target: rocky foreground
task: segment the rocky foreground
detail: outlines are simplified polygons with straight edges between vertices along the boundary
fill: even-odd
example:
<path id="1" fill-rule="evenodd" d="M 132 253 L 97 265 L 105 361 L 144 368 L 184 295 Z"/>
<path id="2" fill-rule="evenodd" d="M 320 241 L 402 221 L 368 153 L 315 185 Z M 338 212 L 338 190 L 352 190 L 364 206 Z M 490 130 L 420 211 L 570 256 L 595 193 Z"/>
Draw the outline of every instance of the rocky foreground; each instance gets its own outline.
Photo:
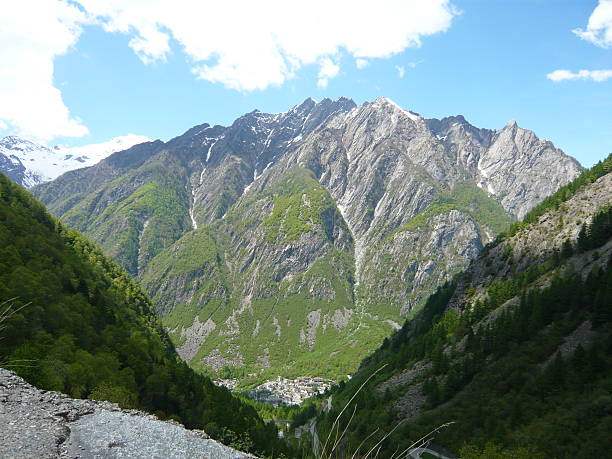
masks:
<path id="1" fill-rule="evenodd" d="M 114 403 L 73 399 L 59 392 L 42 391 L 30 385 L 13 372 L 0 368 L 0 458 L 134 458 L 138 457 L 159 458 L 190 458 L 227 459 L 250 458 L 255 457 L 223 445 L 213 440 L 203 431 L 186 429 L 178 423 L 162 421 L 151 415 L 135 410 L 124 410 Z"/>

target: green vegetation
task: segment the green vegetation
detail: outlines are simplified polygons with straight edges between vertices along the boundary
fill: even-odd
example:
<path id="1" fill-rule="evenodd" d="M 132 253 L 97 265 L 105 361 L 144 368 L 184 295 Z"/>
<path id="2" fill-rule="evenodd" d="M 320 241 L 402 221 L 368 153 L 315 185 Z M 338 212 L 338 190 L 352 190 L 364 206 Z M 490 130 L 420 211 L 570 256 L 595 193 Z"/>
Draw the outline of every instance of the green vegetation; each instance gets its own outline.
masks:
<path id="1" fill-rule="evenodd" d="M 573 355 L 563 358 L 555 352 L 565 336 L 609 305 L 606 301 L 612 294 L 612 265 L 603 270 L 595 270 L 585 281 L 573 274 L 554 280 L 549 288 L 525 291 L 519 306 L 501 314 L 498 319 L 472 333 L 473 319 L 469 312 L 459 315 L 452 311 L 434 314 L 429 328 L 425 316 L 420 324 L 407 325 L 389 340 L 369 359 L 364 362 L 365 368 L 334 394 L 334 410 L 320 416 L 319 432 L 328 433 L 342 406 L 371 372 L 385 364 L 389 365 L 355 398 L 356 414 L 352 421 L 343 448 L 352 452 L 374 425 L 382 430 L 367 443 L 375 443 L 400 422 L 389 402 L 403 395 L 401 386 L 383 395 L 375 391 L 378 382 L 424 358 L 434 363 L 431 371 L 422 377 L 423 390 L 427 396 L 427 411 L 416 419 L 399 427 L 383 444 L 381 455 L 386 458 L 398 447 L 406 447 L 412 439 L 418 438 L 445 422 L 457 421 L 437 435 L 437 441 L 456 451 L 468 444 L 462 451 L 463 457 L 531 457 L 526 455 L 508 456 L 506 452 L 497 455 L 471 456 L 469 451 L 479 451 L 492 440 L 503 450 L 530 451 L 534 448 L 547 452 L 546 457 L 604 457 L 609 447 L 608 432 L 611 426 L 609 387 L 612 382 L 610 343 L 611 325 L 609 318 L 597 321 L 597 332 L 590 344 L 578 347 Z M 453 288 L 450 284 L 431 298 L 428 308 L 443 310 Z M 465 352 L 452 351 L 464 338 L 468 344 Z M 349 418 L 344 414 L 342 429 Z M 450 347 L 450 354 L 443 352 Z"/>
<path id="2" fill-rule="evenodd" d="M 158 161 L 153 161 L 128 174 L 104 184 L 98 191 L 82 197 L 80 202 L 61 215 L 62 220 L 67 224 L 85 232 L 102 246 L 106 253 L 119 263 L 133 276 L 137 276 L 146 262 L 175 241 L 191 227 L 189 212 L 190 197 L 182 184 L 182 170 L 176 165 L 165 165 Z M 106 204 L 100 207 L 101 202 Z"/>
<path id="3" fill-rule="evenodd" d="M 545 459 L 547 456 L 532 446 L 525 447 L 521 446 L 516 448 L 508 449 L 503 448 L 498 444 L 489 441 L 484 447 L 480 447 L 472 445 L 463 447 L 460 452 L 460 459 Z"/>
<path id="4" fill-rule="evenodd" d="M 19 187 L 0 174 L 0 303 L 8 301 L 15 309 L 23 308 L 6 321 L 0 346 L 0 358 L 31 383 L 42 389 L 62 391 L 74 397 L 108 399 L 124 406 L 148 410 L 163 418 L 177 419 L 190 428 L 202 428 L 215 438 L 264 454 L 282 451 L 285 447 L 279 442 L 274 425 L 264 423 L 253 408 L 242 403 L 227 390 L 214 386 L 209 379 L 197 374 L 179 359 L 161 326 L 153 314 L 150 301 L 133 280 L 116 264 L 103 255 L 100 249 L 77 232 L 67 228 L 46 213 L 45 208 Z"/>
<path id="5" fill-rule="evenodd" d="M 308 271 L 284 282 L 270 281 L 270 290 L 275 292 L 272 297 L 252 299 L 251 309 L 257 312 L 256 316 L 249 311 L 234 315 L 239 333 L 229 335 L 220 335 L 214 332 L 209 335 L 200 351 L 195 354 L 189 364 L 202 372 L 211 372 L 210 368 L 202 360 L 214 349 L 219 349 L 222 358 L 228 363 L 218 370 L 218 375 L 242 379 L 241 387 L 246 388 L 281 374 L 286 377 L 329 375 L 333 379 L 339 379 L 354 371 L 356 364 L 364 355 L 364 346 L 374 349 L 382 333 L 377 327 L 372 329 L 375 333 L 358 346 L 339 337 L 342 333 L 330 322 L 334 314 L 342 314 L 346 321 L 345 328 L 352 329 L 358 326 L 357 321 L 344 309 L 352 306 L 351 287 L 346 278 L 352 278 L 352 258 L 346 253 L 333 249 L 329 254 L 314 262 Z M 230 311 L 240 309 L 241 305 L 229 288 L 227 274 L 223 274 L 224 264 L 208 264 L 186 242 L 183 246 L 182 239 L 178 244 L 203 262 L 196 270 L 207 269 L 207 282 L 199 284 L 194 294 L 163 318 L 164 324 L 171 332 L 174 341 L 178 346 L 184 342 L 179 330 L 192 326 L 196 315 L 200 323 L 210 320 L 217 324 L 224 323 Z M 306 315 L 311 311 L 319 311 L 319 326 L 316 332 L 316 346 L 311 346 L 308 340 L 309 324 Z M 322 284 L 330 298 L 326 299 L 311 295 L 308 291 L 298 291 L 299 286 L 309 283 L 315 285 Z M 280 362 L 274 367 L 261 369 L 258 360 L 266 359 L 266 355 Z M 150 268 L 163 273 L 166 267 L 155 259 Z M 242 357 L 243 365 L 239 366 L 233 363 L 239 353 Z M 195 287 L 195 280 L 184 285 L 187 290 Z M 147 275 L 144 280 L 154 285 L 157 281 Z M 240 286 L 240 279 L 235 279 L 232 284 L 235 290 Z M 186 271 L 185 278 L 192 279 L 197 278 Z M 328 358 L 330 354 L 339 356 L 333 360 Z M 160 292 L 156 298 L 163 298 L 164 293 Z M 226 287 L 225 293 L 219 294 Z M 217 294 L 210 294 L 214 290 Z"/>
<path id="6" fill-rule="evenodd" d="M 354 262 L 349 238 L 337 243 L 333 231 L 337 211 L 329 194 L 307 170 L 297 168 L 290 171 L 255 197 L 248 196 L 229 210 L 225 218 L 190 232 L 152 259 L 141 276 L 144 288 L 150 293 L 175 345 L 183 352 L 187 341 L 185 331 L 199 329 L 200 324 L 208 324 L 207 329 L 185 355 L 192 367 L 208 374 L 241 379 L 240 389 L 246 389 L 279 375 L 290 378 L 300 376 L 322 376 L 337 380 L 354 371 L 359 361 L 389 333 L 390 327 L 370 318 L 357 317 L 354 311 L 353 285 L 354 281 Z M 306 271 L 289 276 L 270 263 L 271 257 L 279 256 L 284 244 L 296 251 L 290 241 L 302 235 L 301 230 L 309 233 L 320 255 L 311 261 Z M 351 335 L 361 324 L 359 345 Z M 249 244 L 253 240 L 259 241 L 257 245 Z"/>
<path id="7" fill-rule="evenodd" d="M 277 189 L 273 190 L 274 196 L 274 206 L 271 214 L 264 219 L 263 224 L 268 230 L 267 237 L 268 243 L 274 243 L 282 234 L 282 244 L 297 239 L 300 235 L 314 230 L 313 225 L 323 225 L 322 215 L 327 209 L 332 211 L 336 208 L 328 191 L 318 183 L 311 173 L 303 170 L 298 170 L 285 180 Z"/>
<path id="8" fill-rule="evenodd" d="M 395 230 L 395 232 L 407 231 L 411 231 L 428 226 L 431 218 L 437 215 L 445 214 L 453 210 L 457 210 L 468 213 L 478 225 L 483 225 L 496 234 L 506 229 L 512 221 L 511 217 L 506 212 L 501 205 L 479 188 L 469 183 L 459 183 L 449 192 L 442 192 L 435 201 L 424 210 L 408 222 Z"/>

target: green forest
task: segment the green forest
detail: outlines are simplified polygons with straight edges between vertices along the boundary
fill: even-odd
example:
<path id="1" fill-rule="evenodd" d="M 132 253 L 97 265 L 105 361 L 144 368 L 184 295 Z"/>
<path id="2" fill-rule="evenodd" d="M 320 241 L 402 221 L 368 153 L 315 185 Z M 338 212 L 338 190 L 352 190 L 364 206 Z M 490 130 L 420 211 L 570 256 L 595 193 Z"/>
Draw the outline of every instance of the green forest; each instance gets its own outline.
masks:
<path id="1" fill-rule="evenodd" d="M 452 309 L 442 314 L 456 284 L 449 283 L 432 296 L 418 322 L 407 324 L 363 364 L 367 369 L 334 392 L 334 408 L 321 416 L 320 432 L 329 432 L 342 407 L 371 373 L 386 364 L 377 376 L 360 391 L 353 401 L 356 408 L 343 448 L 353 453 L 375 424 L 381 431 L 361 446 L 366 450 L 395 428 L 393 433 L 381 443 L 380 457 L 387 457 L 446 422 L 455 422 L 435 436 L 438 441 L 455 451 L 463 450 L 467 457 L 474 457 L 474 450 L 499 447 L 500 452 L 528 446 L 530 452 L 548 457 L 605 457 L 611 445 L 612 417 L 612 354 L 611 311 L 609 300 L 612 296 L 612 261 L 604 268 L 590 273 L 584 280 L 573 273 L 554 279 L 549 287 L 541 290 L 510 290 L 496 298 L 494 289 L 478 310 L 458 315 Z M 433 365 L 432 371 L 423 382 L 423 391 L 427 397 L 425 412 L 415 420 L 398 426 L 399 418 L 387 405 L 403 392 L 379 394 L 374 390 L 376 383 L 422 359 L 430 359 Z M 591 320 L 596 334 L 588 346 L 579 345 L 571 356 L 564 358 L 559 353 L 553 354 L 564 338 L 586 320 Z M 515 293 L 521 294 L 519 307 L 504 312 L 498 319 L 472 333 L 472 326 L 488 311 L 494 309 Z M 446 347 L 456 345 L 464 337 L 467 341 L 465 352 L 442 352 Z M 342 418 L 345 424 L 353 412 L 351 407 Z"/>
<path id="2" fill-rule="evenodd" d="M 44 207 L 21 188 L 0 174 L 0 300 L 3 316 L 0 344 L 0 360 L 6 368 L 14 370 L 32 384 L 42 389 L 60 391 L 75 397 L 114 401 L 124 408 L 138 408 L 155 414 L 160 418 L 177 420 L 189 428 L 201 428 L 213 437 L 241 449 L 264 455 L 290 453 L 278 438 L 275 426 L 262 420 L 253 407 L 242 402 L 225 389 L 215 386 L 209 378 L 197 374 L 179 359 L 165 332 L 155 316 L 149 299 L 123 269 L 104 255 L 98 247 L 76 231 L 67 228 L 48 214 Z"/>

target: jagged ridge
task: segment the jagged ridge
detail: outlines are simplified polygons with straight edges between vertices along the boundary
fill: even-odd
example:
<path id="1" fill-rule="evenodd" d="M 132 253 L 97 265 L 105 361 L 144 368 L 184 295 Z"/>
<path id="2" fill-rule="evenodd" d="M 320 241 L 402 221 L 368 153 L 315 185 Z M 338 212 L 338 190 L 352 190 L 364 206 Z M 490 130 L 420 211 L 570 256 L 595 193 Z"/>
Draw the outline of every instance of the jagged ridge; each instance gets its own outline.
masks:
<path id="1" fill-rule="evenodd" d="M 195 367 L 233 373 L 238 377 L 283 373 L 289 377 L 307 374 L 336 378 L 348 373 L 359 359 L 401 321 L 401 317 L 422 305 L 428 293 L 440 282 L 463 268 L 495 234 L 581 170 L 579 165 L 549 143 L 512 123 L 498 131 L 480 130 L 460 117 L 429 121 L 383 98 L 358 106 L 348 99 L 315 101 L 309 99 L 285 113 L 273 115 L 255 111 L 237 119 L 230 127 L 201 125 L 168 142 L 144 144 L 108 158 L 95 167 L 66 174 L 54 182 L 35 188 L 35 193 L 65 222 L 89 234 L 146 286 L 183 356 Z M 333 354 L 334 362 L 322 358 Z"/>

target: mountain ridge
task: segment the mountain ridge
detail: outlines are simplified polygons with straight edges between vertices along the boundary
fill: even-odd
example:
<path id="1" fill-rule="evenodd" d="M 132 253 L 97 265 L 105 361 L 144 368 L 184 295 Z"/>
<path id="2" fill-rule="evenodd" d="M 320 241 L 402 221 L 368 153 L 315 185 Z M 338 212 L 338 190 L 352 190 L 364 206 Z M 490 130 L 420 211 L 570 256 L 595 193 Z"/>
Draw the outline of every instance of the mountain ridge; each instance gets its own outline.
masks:
<path id="1" fill-rule="evenodd" d="M 325 376 L 337 378 L 348 373 L 365 351 L 396 327 L 403 316 L 420 307 L 437 284 L 463 268 L 493 236 L 542 199 L 541 193 L 555 190 L 582 171 L 577 161 L 513 123 L 497 131 L 477 129 L 458 117 L 430 121 L 383 98 L 357 106 L 353 101 L 343 98 L 318 102 L 308 99 L 284 113 L 270 114 L 254 111 L 241 116 L 229 127 L 202 124 L 169 141 L 142 144 L 107 158 L 92 168 L 72 172 L 32 190 L 63 221 L 88 234 L 131 273 L 143 281 L 176 344 L 195 367 L 207 371 L 265 375 L 280 371 L 286 376 Z M 337 362 L 312 366 L 318 353 L 339 355 Z"/>

